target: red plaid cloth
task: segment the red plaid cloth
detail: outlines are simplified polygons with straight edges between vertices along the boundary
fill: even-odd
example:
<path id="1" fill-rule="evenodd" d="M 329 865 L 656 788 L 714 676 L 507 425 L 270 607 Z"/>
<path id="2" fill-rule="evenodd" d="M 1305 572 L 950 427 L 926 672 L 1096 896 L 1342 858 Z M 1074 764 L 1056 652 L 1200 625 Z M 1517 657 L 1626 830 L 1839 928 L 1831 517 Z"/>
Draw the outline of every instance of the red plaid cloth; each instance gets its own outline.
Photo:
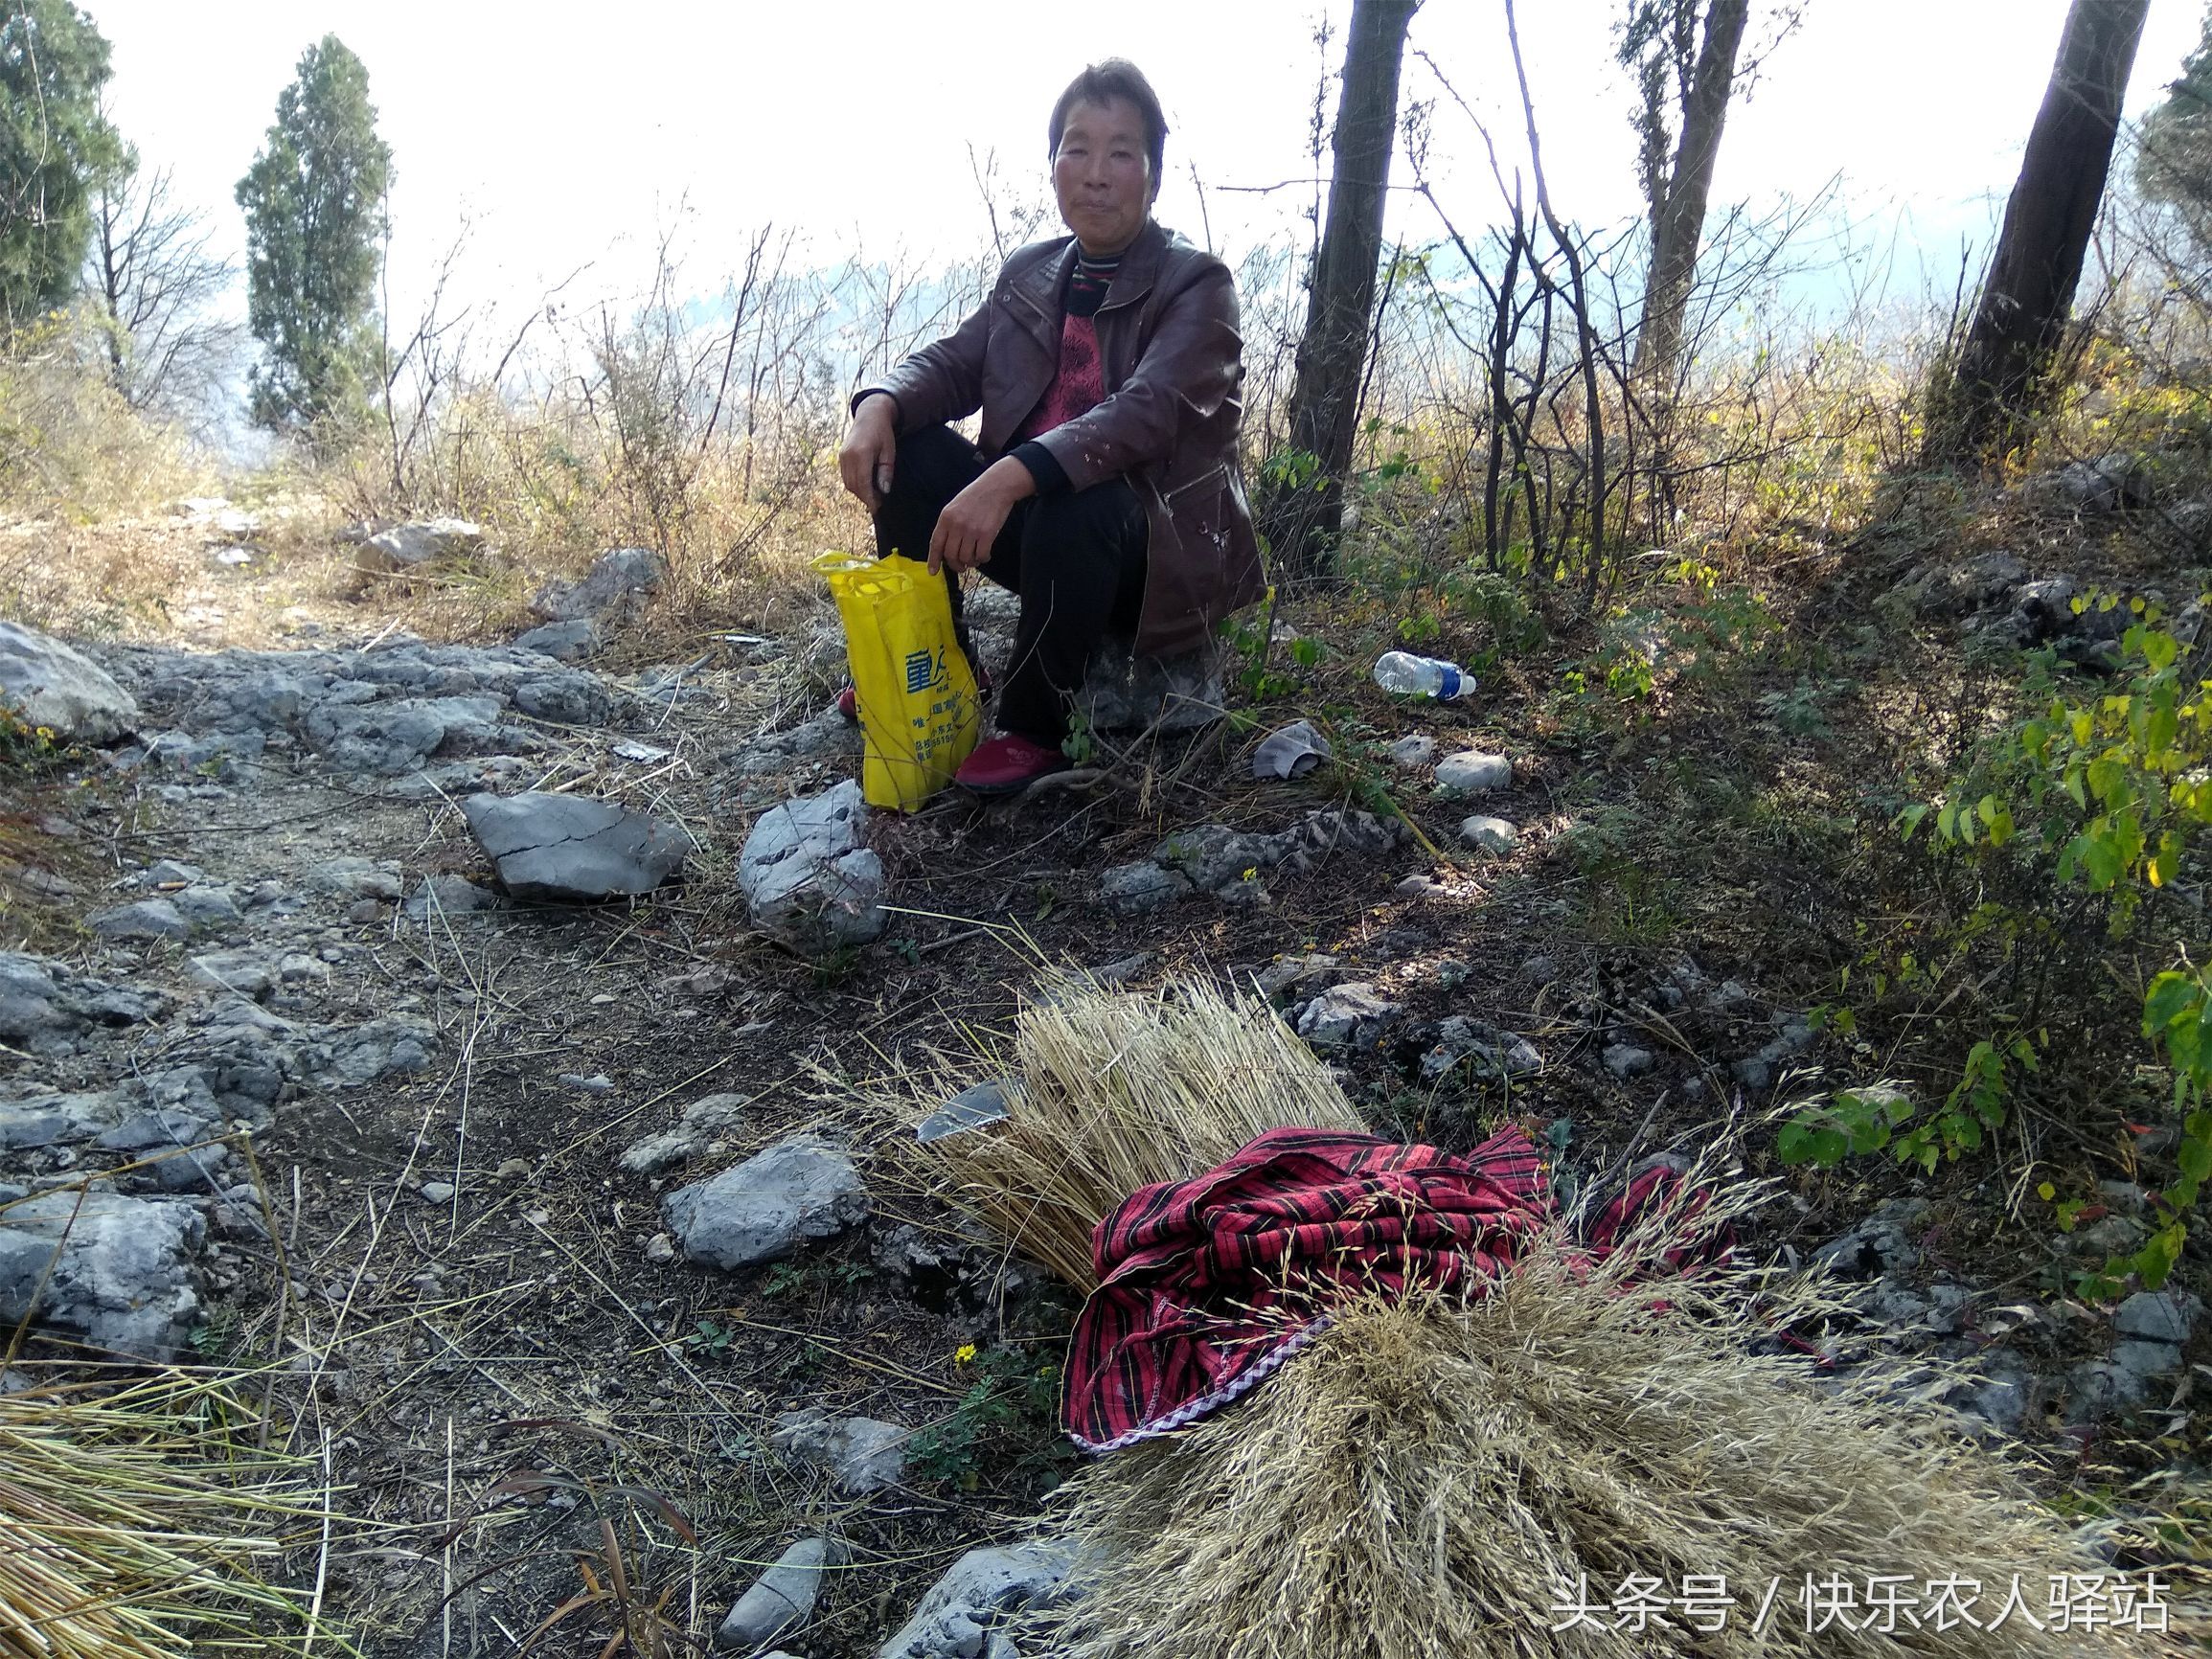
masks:
<path id="1" fill-rule="evenodd" d="M 1368 1287 L 1398 1295 L 1411 1284 L 1444 1289 L 1503 1274 L 1553 1213 L 1537 1149 L 1519 1130 L 1506 1130 L 1461 1158 L 1428 1147 L 1337 1131 L 1281 1129 L 1263 1135 L 1201 1177 L 1140 1189 L 1101 1223 L 1093 1238 L 1100 1284 L 1083 1309 L 1070 1347 L 1063 1424 L 1080 1446 L 1098 1453 L 1172 1431 L 1249 1390 L 1327 1327 L 1331 1306 Z M 1600 1216 L 1587 1234 L 1592 1255 L 1603 1255 L 1627 1221 L 1675 1177 L 1656 1169 L 1638 1179 Z"/>

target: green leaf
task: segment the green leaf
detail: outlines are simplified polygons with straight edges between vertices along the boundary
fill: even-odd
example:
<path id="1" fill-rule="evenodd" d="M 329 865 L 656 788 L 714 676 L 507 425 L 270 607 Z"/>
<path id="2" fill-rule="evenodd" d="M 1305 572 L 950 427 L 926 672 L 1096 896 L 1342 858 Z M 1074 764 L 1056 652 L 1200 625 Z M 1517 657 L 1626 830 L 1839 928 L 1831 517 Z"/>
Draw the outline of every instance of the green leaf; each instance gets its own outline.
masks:
<path id="1" fill-rule="evenodd" d="M 2129 1264 L 2138 1276 L 2147 1289 L 2155 1290 L 2161 1287 L 2179 1255 L 2186 1236 L 2186 1225 L 2177 1220 L 2152 1236 L 2131 1260 Z"/>

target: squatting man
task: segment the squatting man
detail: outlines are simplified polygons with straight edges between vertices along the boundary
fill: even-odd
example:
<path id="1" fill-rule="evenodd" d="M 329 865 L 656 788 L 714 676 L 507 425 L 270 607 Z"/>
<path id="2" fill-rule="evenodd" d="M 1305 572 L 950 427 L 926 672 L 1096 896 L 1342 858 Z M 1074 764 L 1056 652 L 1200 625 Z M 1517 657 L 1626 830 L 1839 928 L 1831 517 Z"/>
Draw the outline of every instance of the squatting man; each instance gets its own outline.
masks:
<path id="1" fill-rule="evenodd" d="M 1242 366 L 1239 306 L 1228 267 L 1154 221 L 1167 131 L 1158 98 L 1133 63 L 1113 58 L 1084 69 L 1057 99 L 1047 127 L 1058 209 L 1071 235 L 1028 245 L 1008 259 L 987 301 L 957 328 L 855 395 L 838 460 L 843 486 L 872 510 L 878 557 L 898 551 L 945 575 L 959 617 L 961 573 L 974 570 L 1021 597 L 1013 652 L 997 690 L 998 737 L 976 747 L 954 780 L 975 794 L 1012 794 L 1068 763 L 1061 750 L 1070 712 L 1096 648 L 1108 634 L 1132 636 L 1136 651 L 1164 657 L 1206 647 L 1222 618 L 1261 596 L 1265 580 L 1239 466 Z M 980 412 L 979 443 L 969 443 L 947 424 Z"/>

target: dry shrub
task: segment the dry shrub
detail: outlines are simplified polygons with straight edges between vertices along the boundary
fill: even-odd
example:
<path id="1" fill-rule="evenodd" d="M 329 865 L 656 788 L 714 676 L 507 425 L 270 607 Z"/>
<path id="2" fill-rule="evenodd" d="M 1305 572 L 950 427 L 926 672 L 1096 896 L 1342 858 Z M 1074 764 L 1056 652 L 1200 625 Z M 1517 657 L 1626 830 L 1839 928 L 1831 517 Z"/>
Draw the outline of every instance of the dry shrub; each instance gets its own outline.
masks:
<path id="1" fill-rule="evenodd" d="M 0 509 L 81 522 L 143 509 L 204 486 L 209 471 L 173 427 L 132 408 L 112 383 L 90 339 L 71 316 L 58 315 L 36 327 L 19 331 L 0 349 Z"/>
<path id="2" fill-rule="evenodd" d="M 250 1413 L 227 1390 L 175 1372 L 162 1372 L 122 1389 L 51 1386 L 0 1397 L 0 1654 L 8 1659 L 158 1659 L 214 1651 L 301 1652 L 319 1642 L 325 1652 L 353 1651 L 329 1626 L 317 1627 L 314 1595 L 273 1587 L 263 1575 L 322 1520 L 303 1461 L 257 1451 L 232 1426 L 250 1422 Z"/>
<path id="3" fill-rule="evenodd" d="M 1051 976 L 1018 1014 L 1012 1043 L 996 1059 L 1017 1082 L 1004 1124 L 914 1148 L 916 1163 L 945 1202 L 977 1216 L 1022 1254 L 1082 1289 L 1094 1285 L 1090 1239 L 1097 1221 L 1139 1186 L 1200 1173 L 1267 1129 L 1288 1126 L 1365 1127 L 1315 1055 L 1257 998 L 1197 980 L 1177 981 L 1146 993 L 1106 993 L 1077 976 Z M 892 1102 L 910 1121 L 963 1084 L 948 1062 L 917 1098 Z"/>

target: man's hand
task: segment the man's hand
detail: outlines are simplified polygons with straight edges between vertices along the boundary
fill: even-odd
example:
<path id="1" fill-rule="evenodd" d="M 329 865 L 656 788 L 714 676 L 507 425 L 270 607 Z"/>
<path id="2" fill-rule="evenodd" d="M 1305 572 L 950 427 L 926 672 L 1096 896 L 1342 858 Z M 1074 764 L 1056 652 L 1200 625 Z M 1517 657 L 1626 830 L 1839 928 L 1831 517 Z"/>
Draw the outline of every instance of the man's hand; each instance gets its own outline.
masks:
<path id="1" fill-rule="evenodd" d="M 978 567 L 990 560 L 992 545 L 1015 504 L 1036 492 L 1035 480 L 1022 462 L 1004 456 L 951 500 L 941 511 L 928 552 L 927 568 L 933 573 L 946 569 L 961 572 Z"/>
<path id="2" fill-rule="evenodd" d="M 873 513 L 880 509 L 883 497 L 892 486 L 897 442 L 895 398 L 880 393 L 864 398 L 854 411 L 837 457 L 843 488 L 862 501 Z"/>

